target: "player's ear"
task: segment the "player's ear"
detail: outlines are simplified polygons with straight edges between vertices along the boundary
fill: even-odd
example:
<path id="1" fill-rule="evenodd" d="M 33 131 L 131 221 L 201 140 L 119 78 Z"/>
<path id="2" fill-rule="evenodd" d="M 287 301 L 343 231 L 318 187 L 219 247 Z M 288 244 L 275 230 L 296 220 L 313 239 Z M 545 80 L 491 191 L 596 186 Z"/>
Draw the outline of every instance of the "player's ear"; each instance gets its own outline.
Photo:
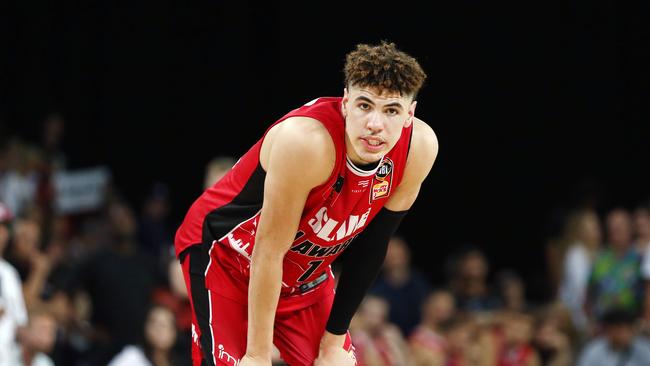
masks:
<path id="1" fill-rule="evenodd" d="M 342 112 L 344 117 L 347 117 L 347 110 L 348 94 L 348 90 L 346 86 L 344 89 L 343 99 L 342 97 Z"/>
<path id="2" fill-rule="evenodd" d="M 413 122 L 417 101 L 414 100 L 411 104 L 408 110 L 408 118 L 405 124 L 405 127 L 409 127 Z"/>

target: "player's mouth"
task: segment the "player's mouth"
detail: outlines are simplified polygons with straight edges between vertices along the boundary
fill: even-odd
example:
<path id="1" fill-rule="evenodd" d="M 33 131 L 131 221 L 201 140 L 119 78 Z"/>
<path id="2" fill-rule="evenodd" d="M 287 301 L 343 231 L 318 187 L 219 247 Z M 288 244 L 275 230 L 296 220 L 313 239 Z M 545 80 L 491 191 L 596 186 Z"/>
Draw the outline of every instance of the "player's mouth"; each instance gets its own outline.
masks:
<path id="1" fill-rule="evenodd" d="M 360 139 L 365 149 L 370 152 L 375 153 L 379 152 L 383 150 L 385 146 L 385 142 L 382 139 L 373 137 L 364 137 Z"/>

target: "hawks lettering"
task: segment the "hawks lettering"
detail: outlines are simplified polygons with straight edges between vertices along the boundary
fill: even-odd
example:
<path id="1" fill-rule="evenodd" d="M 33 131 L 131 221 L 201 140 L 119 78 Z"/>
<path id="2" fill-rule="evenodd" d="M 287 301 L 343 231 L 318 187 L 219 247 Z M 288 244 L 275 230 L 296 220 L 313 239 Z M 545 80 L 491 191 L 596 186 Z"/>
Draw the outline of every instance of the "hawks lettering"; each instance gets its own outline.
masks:
<path id="1" fill-rule="evenodd" d="M 298 244 L 293 246 L 290 250 L 310 257 L 316 257 L 321 258 L 335 255 L 345 250 L 350 244 L 355 237 L 351 237 L 343 243 L 330 247 L 323 247 L 306 240 Z"/>

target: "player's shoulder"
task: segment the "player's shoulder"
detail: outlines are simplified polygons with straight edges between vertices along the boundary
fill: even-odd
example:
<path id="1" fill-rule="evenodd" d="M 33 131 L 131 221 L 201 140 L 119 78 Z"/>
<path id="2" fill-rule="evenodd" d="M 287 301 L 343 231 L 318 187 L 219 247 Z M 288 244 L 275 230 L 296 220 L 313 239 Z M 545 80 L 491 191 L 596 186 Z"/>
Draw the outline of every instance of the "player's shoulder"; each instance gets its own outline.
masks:
<path id="1" fill-rule="evenodd" d="M 285 175 L 292 171 L 297 171 L 304 175 L 306 181 L 309 176 L 314 176 L 314 181 L 321 183 L 327 179 L 334 168 L 336 157 L 336 149 L 331 136 L 325 126 L 315 118 L 299 116 L 301 117 L 290 117 L 270 129 L 264 140 L 260 153 L 260 161 L 266 172 L 271 166 L 271 159 L 275 162 L 274 166 L 280 166 Z"/>
<path id="2" fill-rule="evenodd" d="M 428 124 L 421 120 L 414 117 L 413 124 L 413 131 L 409 156 L 409 158 L 413 157 L 419 161 L 433 163 L 438 153 L 439 145 L 437 136 L 432 128 Z"/>
<path id="3" fill-rule="evenodd" d="M 299 116 L 288 118 L 275 126 L 269 131 L 268 138 L 273 139 L 272 143 L 280 143 L 292 146 L 298 151 L 302 151 L 309 156 L 323 156 L 323 154 L 334 154 L 335 146 L 331 136 L 327 128 L 319 120 L 309 117 Z"/>

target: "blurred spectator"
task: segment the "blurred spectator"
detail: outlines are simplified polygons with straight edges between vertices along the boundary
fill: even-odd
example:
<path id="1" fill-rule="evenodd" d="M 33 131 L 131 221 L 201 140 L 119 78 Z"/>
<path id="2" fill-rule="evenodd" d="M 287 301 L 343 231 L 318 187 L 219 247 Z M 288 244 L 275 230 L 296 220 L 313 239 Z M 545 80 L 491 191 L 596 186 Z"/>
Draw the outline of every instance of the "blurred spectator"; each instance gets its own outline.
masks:
<path id="1" fill-rule="evenodd" d="M 502 366 L 527 366 L 540 365 L 539 355 L 532 345 L 533 329 L 533 317 L 525 313 L 505 311 L 500 316 L 500 323 L 492 333 L 493 339 L 493 345 L 497 360 L 495 365 Z"/>
<path id="2" fill-rule="evenodd" d="M 634 327 L 635 319 L 635 315 L 626 310 L 613 308 L 608 310 L 602 317 L 602 325 L 604 329 L 604 335 L 593 340 L 586 345 L 581 354 L 577 366 L 610 366 L 614 365 L 631 366 L 646 366 L 650 364 L 650 342 L 646 339 L 642 337 L 636 336 Z"/>
<path id="3" fill-rule="evenodd" d="M 17 270 L 23 282 L 23 291 L 27 308 L 29 309 L 34 306 L 38 306 L 41 301 L 40 296 L 45 286 L 46 282 L 51 270 L 51 260 L 40 250 L 41 242 L 41 227 L 37 221 L 30 219 L 16 219 L 14 225 L 14 239 L 7 254 L 7 259 Z"/>
<path id="4" fill-rule="evenodd" d="M 157 286 L 153 292 L 153 302 L 164 306 L 174 313 L 176 323 L 176 327 L 179 333 L 176 349 L 180 350 L 179 353 L 186 357 L 183 358 L 191 361 L 191 325 L 192 317 L 191 306 L 187 292 L 180 263 L 171 252 L 167 257 L 166 270 L 165 272 L 166 280 L 163 286 Z"/>
<path id="5" fill-rule="evenodd" d="M 429 286 L 423 275 L 411 267 L 410 250 L 405 240 L 399 237 L 393 237 L 390 241 L 380 277 L 377 280 L 371 292 L 387 300 L 389 304 L 389 321 L 399 327 L 403 334 L 409 334 L 420 320 L 421 307 L 429 291 Z"/>
<path id="6" fill-rule="evenodd" d="M 643 314 L 644 324 L 647 333 L 650 334 L 650 205 L 647 204 L 638 206 L 634 213 L 635 246 L 643 255 L 641 272 L 645 285 L 645 297 L 644 304 L 645 306 Z"/>
<path id="7" fill-rule="evenodd" d="M 45 118 L 42 126 L 41 147 L 42 147 L 45 159 L 51 171 L 61 170 L 65 169 L 67 159 L 63 150 L 62 144 L 65 131 L 65 122 L 62 116 L 58 113 L 50 113 Z"/>
<path id="8" fill-rule="evenodd" d="M 563 321 L 564 317 L 562 313 L 566 312 L 559 303 L 560 306 L 551 305 L 547 306 L 537 315 L 533 340 L 533 345 L 537 349 L 540 359 L 542 365 L 549 366 L 569 366 L 573 364 L 572 346 L 570 336 L 565 329 L 570 321 L 567 316 L 567 321 Z"/>
<path id="9" fill-rule="evenodd" d="M 614 209 L 607 215 L 607 230 L 609 247 L 599 253 L 594 262 L 589 281 L 589 286 L 586 307 L 588 314 L 595 318 L 599 318 L 608 310 L 615 307 L 620 307 L 634 313 L 638 312 L 641 308 L 643 289 L 641 280 L 640 265 L 641 257 L 632 245 L 632 225 L 629 213 L 622 209 Z"/>
<path id="10" fill-rule="evenodd" d="M 36 199 L 37 203 L 47 216 L 54 214 L 55 196 L 54 177 L 56 173 L 65 169 L 67 164 L 66 157 L 62 149 L 62 141 L 64 134 L 65 123 L 61 115 L 57 113 L 50 113 L 44 118 L 41 131 L 42 165 L 40 171 L 39 184 Z M 47 231 L 48 228 L 43 228 Z"/>
<path id="11" fill-rule="evenodd" d="M 510 311 L 519 312 L 528 310 L 528 304 L 526 298 L 526 293 L 525 284 L 522 278 L 514 271 L 506 269 L 499 272 L 497 276 L 497 284 L 499 291 L 499 296 L 501 300 L 503 310 Z"/>
<path id="12" fill-rule="evenodd" d="M 634 222 L 635 248 L 643 255 L 650 251 L 650 208 L 646 205 L 641 205 L 635 209 L 633 218 Z"/>
<path id="13" fill-rule="evenodd" d="M 138 236 L 141 244 L 144 251 L 150 254 L 155 258 L 159 258 L 173 246 L 172 238 L 173 234 L 169 226 L 168 220 L 170 211 L 169 190 L 165 184 L 161 183 L 154 184 L 145 200 L 139 224 L 139 229 Z"/>
<path id="14" fill-rule="evenodd" d="M 14 361 L 13 365 L 20 366 L 54 366 L 53 362 L 47 354 L 52 350 L 55 342 L 56 332 L 56 322 L 53 316 L 45 310 L 40 308 L 36 308 L 30 311 L 28 326 L 19 332 L 19 340 L 21 344 L 21 350 L 19 358 Z"/>
<path id="15" fill-rule="evenodd" d="M 153 307 L 149 310 L 144 328 L 144 341 L 142 346 L 128 345 L 110 361 L 109 366 L 173 366 L 180 365 L 182 360 L 174 354 L 173 349 L 177 336 L 174 314 L 171 310 L 163 306 L 158 305 Z"/>
<path id="16" fill-rule="evenodd" d="M 3 255 L 10 238 L 10 231 L 9 227 L 12 216 L 8 209 L 4 204 L 0 203 L 0 366 L 10 366 L 12 354 L 17 351 L 16 334 L 17 329 L 27 325 L 27 313 L 25 307 L 22 289 L 19 275 L 13 266 L 3 259 Z"/>
<path id="17" fill-rule="evenodd" d="M 584 305 L 591 267 L 593 260 L 601 246 L 601 230 L 598 217 L 594 211 L 583 211 L 574 212 L 570 215 L 565 228 L 564 240 L 569 246 L 564 258 L 563 273 L 559 293 L 559 299 L 570 309 L 574 325 L 582 331 L 586 331 L 587 319 L 584 310 Z"/>
<path id="18" fill-rule="evenodd" d="M 499 308 L 501 304 L 498 298 L 492 294 L 487 281 L 488 273 L 488 265 L 487 260 L 483 253 L 477 248 L 469 247 L 462 252 L 455 263 L 450 284 L 450 288 L 455 297 L 457 306 L 459 310 L 468 311 L 490 311 Z"/>
<path id="19" fill-rule="evenodd" d="M 479 334 L 477 324 L 473 318 L 467 314 L 457 314 L 441 323 L 440 328 L 446 342 L 444 346 L 444 356 L 443 363 L 440 363 L 441 366 L 456 366 L 479 365 L 481 361 L 487 360 L 486 356 L 481 348 L 481 346 L 478 342 Z M 430 365 L 427 363 L 420 365 Z"/>
<path id="20" fill-rule="evenodd" d="M 359 366 L 390 366 L 409 365 L 410 361 L 406 342 L 399 330 L 396 326 L 387 322 L 389 304 L 381 298 L 373 295 L 367 295 L 362 303 L 351 327 L 352 342 L 356 349 L 355 353 L 357 360 Z"/>
<path id="21" fill-rule="evenodd" d="M 134 344 L 142 338 L 147 309 L 149 305 L 155 278 L 155 265 L 148 257 L 140 253 L 135 239 L 136 223 L 133 212 L 126 204 L 112 201 L 107 210 L 112 229 L 112 245 L 97 252 L 80 265 L 77 277 L 80 286 L 88 295 L 92 309 L 91 320 L 93 327 L 91 362 L 95 364 L 105 364 L 127 344 Z"/>
<path id="22" fill-rule="evenodd" d="M 221 156 L 213 159 L 206 166 L 204 182 L 203 188 L 206 189 L 212 186 L 218 181 L 233 167 L 236 162 L 234 158 L 226 156 Z"/>
<path id="23" fill-rule="evenodd" d="M 455 304 L 453 296 L 449 291 L 443 290 L 437 290 L 430 294 L 427 298 L 423 306 L 422 321 L 415 329 L 409 338 L 410 349 L 415 365 L 444 365 L 446 360 L 446 341 L 443 335 L 441 325 L 449 320 L 455 314 Z"/>
<path id="24" fill-rule="evenodd" d="M 564 266 L 568 247 L 574 244 L 573 240 L 567 235 L 574 230 L 567 230 L 568 221 L 571 221 L 570 217 L 581 211 L 594 212 L 599 205 L 602 197 L 603 189 L 602 183 L 592 178 L 586 178 L 574 183 L 571 189 L 571 198 L 566 202 L 557 207 L 552 213 L 551 218 L 546 248 L 547 271 L 549 282 L 550 296 L 554 296 L 558 293 L 561 283 L 564 270 Z M 568 208 L 573 207 L 573 212 Z"/>
<path id="25" fill-rule="evenodd" d="M 40 161 L 37 150 L 17 139 L 14 139 L 8 143 L 6 154 L 7 164 L 7 169 L 5 173 L 0 176 L 0 201 L 5 203 L 16 217 L 21 217 L 25 216 L 25 211 L 34 204 L 40 177 L 38 173 Z"/>

